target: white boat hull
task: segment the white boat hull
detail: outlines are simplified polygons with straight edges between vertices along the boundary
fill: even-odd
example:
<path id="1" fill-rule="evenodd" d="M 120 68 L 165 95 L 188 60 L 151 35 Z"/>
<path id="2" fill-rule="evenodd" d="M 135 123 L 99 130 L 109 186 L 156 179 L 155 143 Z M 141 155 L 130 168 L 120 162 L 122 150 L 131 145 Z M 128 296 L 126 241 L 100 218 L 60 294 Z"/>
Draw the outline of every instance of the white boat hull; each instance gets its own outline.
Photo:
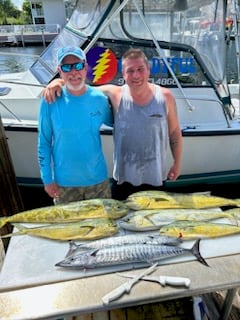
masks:
<path id="1" fill-rule="evenodd" d="M 182 169 L 180 178 L 176 181 L 175 185 L 181 185 L 208 183 L 217 183 L 230 182 L 240 178 L 240 129 L 238 132 L 226 129 L 225 133 L 219 132 L 212 134 L 210 130 L 208 136 L 205 131 L 204 133 L 191 131 L 187 133 L 183 133 L 183 152 Z M 5 131 L 16 176 L 19 184 L 24 185 L 34 185 L 41 186 L 41 182 L 37 156 L 37 125 L 26 126 L 26 129 L 16 125 L 7 126 L 5 122 Z M 113 139 L 112 134 L 101 134 L 103 148 L 108 167 L 109 178 L 112 178 L 113 162 Z M 172 162 L 170 150 L 168 154 L 169 162 L 169 166 Z"/>

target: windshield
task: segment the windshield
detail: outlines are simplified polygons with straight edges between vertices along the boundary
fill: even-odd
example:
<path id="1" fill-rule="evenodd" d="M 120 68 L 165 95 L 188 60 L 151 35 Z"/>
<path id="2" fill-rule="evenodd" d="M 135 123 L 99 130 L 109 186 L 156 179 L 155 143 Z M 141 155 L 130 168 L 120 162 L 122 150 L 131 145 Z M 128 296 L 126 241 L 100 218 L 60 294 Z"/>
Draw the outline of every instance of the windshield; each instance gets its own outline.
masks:
<path id="1" fill-rule="evenodd" d="M 173 1 L 161 0 L 155 1 L 129 1 L 127 5 L 122 12 L 120 16 L 117 17 L 104 34 L 104 37 L 112 38 L 118 36 L 124 38 L 137 39 L 151 39 L 153 35 L 157 40 L 192 46 L 197 50 L 209 71 L 212 75 L 216 82 L 222 82 L 225 76 L 224 70 L 226 57 L 225 40 L 225 14 L 224 1 L 202 0 L 196 1 L 177 0 Z M 146 23 L 143 23 L 142 17 L 133 3 L 137 2 Z M 165 54 L 168 59 L 175 58 L 165 51 Z"/>

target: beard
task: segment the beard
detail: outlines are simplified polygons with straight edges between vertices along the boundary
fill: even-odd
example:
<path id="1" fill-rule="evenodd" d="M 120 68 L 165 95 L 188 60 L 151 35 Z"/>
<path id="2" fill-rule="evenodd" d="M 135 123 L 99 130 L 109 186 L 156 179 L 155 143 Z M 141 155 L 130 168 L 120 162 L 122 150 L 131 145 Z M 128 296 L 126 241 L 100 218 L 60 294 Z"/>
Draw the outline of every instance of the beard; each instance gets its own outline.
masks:
<path id="1" fill-rule="evenodd" d="M 83 78 L 80 83 L 78 85 L 74 85 L 69 81 L 66 82 L 66 87 L 69 89 L 67 90 L 74 91 L 79 91 L 83 89 L 85 85 L 85 82 Z"/>

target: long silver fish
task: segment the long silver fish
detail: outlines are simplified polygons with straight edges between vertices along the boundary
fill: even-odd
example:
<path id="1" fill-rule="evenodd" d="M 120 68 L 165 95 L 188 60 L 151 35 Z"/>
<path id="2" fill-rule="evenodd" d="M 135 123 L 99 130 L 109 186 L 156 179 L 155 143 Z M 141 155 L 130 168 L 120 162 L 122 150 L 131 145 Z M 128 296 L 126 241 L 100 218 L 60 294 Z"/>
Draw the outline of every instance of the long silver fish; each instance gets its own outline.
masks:
<path id="1" fill-rule="evenodd" d="M 162 236 L 158 233 L 154 234 L 134 234 L 118 236 L 111 237 L 94 241 L 83 243 L 77 244 L 73 241 L 69 242 L 70 247 L 68 253 L 67 251 L 66 257 L 68 257 L 80 253 L 84 250 L 90 250 L 103 248 L 111 246 L 116 246 L 128 244 L 138 244 L 142 243 L 143 244 L 168 245 L 175 245 L 175 246 L 179 245 L 182 241 L 180 238 L 174 237 Z"/>
<path id="2" fill-rule="evenodd" d="M 180 247 L 174 246 L 161 245 L 145 244 L 132 244 L 102 248 L 103 249 L 88 250 L 78 254 L 70 256 L 59 262 L 55 266 L 65 267 L 69 268 L 78 269 L 85 269 L 99 267 L 111 266 L 123 264 L 146 262 L 146 263 L 151 264 L 154 262 L 172 257 L 179 256 L 188 253 L 192 253 L 196 257 L 198 261 L 207 266 L 209 266 L 201 255 L 199 251 L 199 246 L 200 238 L 194 244 L 191 249 L 185 249 Z"/>

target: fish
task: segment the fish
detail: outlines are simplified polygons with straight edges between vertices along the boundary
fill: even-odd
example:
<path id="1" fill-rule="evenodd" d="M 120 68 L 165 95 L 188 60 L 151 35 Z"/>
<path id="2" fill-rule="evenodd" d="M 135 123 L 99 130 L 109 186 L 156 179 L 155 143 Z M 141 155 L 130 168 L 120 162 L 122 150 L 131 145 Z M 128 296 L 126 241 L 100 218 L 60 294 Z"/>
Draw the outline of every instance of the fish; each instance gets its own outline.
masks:
<path id="1" fill-rule="evenodd" d="M 167 236 L 179 237 L 183 239 L 209 238 L 213 238 L 218 237 L 231 235 L 240 233 L 240 227 L 231 224 L 197 221 L 177 221 L 172 223 L 162 226 L 159 231 L 160 235 Z"/>
<path id="2" fill-rule="evenodd" d="M 60 205 L 43 207 L 25 211 L 9 216 L 0 218 L 0 228 L 4 226 L 7 223 L 49 223 L 72 222 L 90 218 L 105 218 L 116 219 L 120 218 L 124 216 L 129 212 L 129 208 L 122 202 L 117 200 L 111 199 L 92 199 L 86 200 L 78 201 Z"/>
<path id="3" fill-rule="evenodd" d="M 119 231 L 119 229 L 116 224 L 109 219 L 105 218 L 100 219 L 86 219 L 78 222 L 68 223 L 63 223 L 53 224 L 29 228 L 21 225 L 22 224 L 13 224 L 19 231 L 14 232 L 3 236 L 0 238 L 6 238 L 11 236 L 24 235 L 28 235 L 40 237 L 55 240 L 94 240 L 99 239 L 113 235 Z"/>
<path id="4" fill-rule="evenodd" d="M 208 209 L 150 209 L 146 210 L 141 210 L 135 211 L 120 219 L 119 224 L 121 228 L 132 231 L 146 231 L 157 230 L 163 225 L 168 224 L 172 222 L 180 220 L 203 221 L 216 220 L 222 218 L 228 219 L 231 223 L 238 224 L 237 219 L 237 215 L 238 213 L 240 218 L 240 209 L 232 209 L 224 211 L 220 210 L 217 211 L 212 209 L 206 210 Z"/>
<path id="5" fill-rule="evenodd" d="M 95 241 L 77 244 L 73 241 L 70 241 L 69 246 L 69 250 L 65 257 L 69 257 L 85 250 L 90 250 L 103 248 L 111 246 L 116 246 L 128 244 L 132 244 L 136 243 L 138 244 L 142 243 L 145 244 L 172 245 L 178 245 L 182 242 L 180 238 L 160 236 L 158 232 L 154 234 L 129 234 L 118 236 L 111 237 Z"/>
<path id="6" fill-rule="evenodd" d="M 84 251 L 75 255 L 72 255 L 55 264 L 56 267 L 62 267 L 74 269 L 88 269 L 101 267 L 116 266 L 123 264 L 136 263 L 140 263 L 145 262 L 148 264 L 152 264 L 155 262 L 165 259 L 191 253 L 195 256 L 198 261 L 208 267 L 208 265 L 204 258 L 200 255 L 199 247 L 200 239 L 196 240 L 196 241 L 191 249 L 187 249 L 176 246 L 145 244 L 139 243 L 141 244 L 128 244 L 117 246 L 111 246 L 103 248 Z"/>
<path id="7" fill-rule="evenodd" d="M 134 210 L 155 209 L 172 209 L 176 208 L 189 209 L 204 209 L 209 208 L 229 206 L 233 206 L 240 207 L 240 199 L 230 199 L 222 197 L 214 196 L 204 193 L 186 193 L 188 194 L 180 193 L 172 193 L 163 191 L 153 190 L 147 191 L 142 191 L 134 193 L 129 196 L 128 197 L 125 202 L 129 208 Z"/>

